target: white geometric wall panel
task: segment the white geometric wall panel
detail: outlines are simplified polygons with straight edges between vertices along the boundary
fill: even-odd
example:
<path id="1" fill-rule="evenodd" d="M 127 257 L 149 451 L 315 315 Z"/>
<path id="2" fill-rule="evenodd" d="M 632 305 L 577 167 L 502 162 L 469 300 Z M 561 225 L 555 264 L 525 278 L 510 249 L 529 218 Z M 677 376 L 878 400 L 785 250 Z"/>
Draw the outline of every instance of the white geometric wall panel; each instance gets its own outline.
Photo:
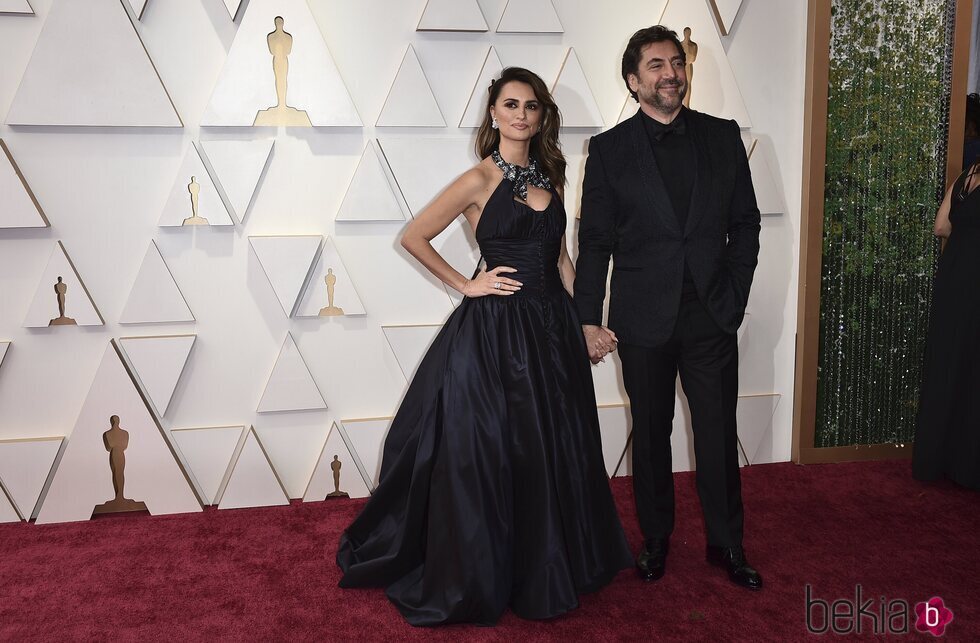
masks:
<path id="1" fill-rule="evenodd" d="M 0 366 L 2 366 L 5 356 L 10 345 L 9 340 L 4 342 L 0 342 Z"/>
<path id="2" fill-rule="evenodd" d="M 292 36 L 292 47 L 288 57 L 287 106 L 306 112 L 313 126 L 362 126 L 361 121 L 306 0 L 250 0 L 201 123 L 205 126 L 253 126 L 258 112 L 277 105 L 276 81 L 267 36 L 275 27 L 275 18 L 280 15 L 284 20 L 283 29 Z"/>
<path id="3" fill-rule="evenodd" d="M 129 5 L 132 9 L 133 15 L 137 20 L 141 20 L 144 11 L 148 0 L 127 0 Z"/>
<path id="4" fill-rule="evenodd" d="M 0 158 L 0 211 L 0 228 L 16 228 L 49 227 L 49 223 L 41 207 L 12 156 L 4 141 L 0 138 L 0 149 L 4 153 Z"/>
<path id="5" fill-rule="evenodd" d="M 447 31 L 484 32 L 488 31 L 488 26 L 477 0 L 427 0 L 424 10 L 416 29 L 418 31 Z"/>
<path id="6" fill-rule="evenodd" d="M 343 428 L 350 442 L 352 449 L 360 464 L 372 491 L 376 488 L 379 482 L 384 443 L 393 417 L 342 420 Z"/>
<path id="7" fill-rule="evenodd" d="M 767 438 L 771 441 L 772 435 L 772 420 L 781 396 L 780 394 L 769 394 L 765 395 L 753 395 L 739 396 L 737 410 L 738 437 L 740 446 L 739 455 L 740 462 L 744 464 L 751 464 L 757 461 L 762 447 Z"/>
<path id="8" fill-rule="evenodd" d="M 5 523 L 19 522 L 21 518 L 1 487 L 0 489 L 0 524 Z"/>
<path id="9" fill-rule="evenodd" d="M 248 429 L 245 442 L 235 463 L 218 505 L 220 509 L 284 505 L 289 503 L 287 496 L 254 430 Z"/>
<path id="10" fill-rule="evenodd" d="M 616 121 L 614 124 L 619 124 L 636 114 L 639 108 L 639 104 L 629 95 L 627 95 L 622 108 Z"/>
<path id="11" fill-rule="evenodd" d="M 289 498 L 302 498 L 316 466 L 317 456 L 320 451 L 329 428 L 329 424 L 320 413 L 303 414 L 266 415 L 259 419 L 260 424 L 255 424 L 253 428 L 261 443 Z"/>
<path id="12" fill-rule="evenodd" d="M 322 237 L 318 235 L 288 235 L 274 236 L 250 236 L 249 241 L 281 305 L 283 311 L 287 317 L 292 316 L 303 287 L 309 275 L 311 266 L 322 243 Z"/>
<path id="13" fill-rule="evenodd" d="M 196 339 L 196 335 L 173 335 L 169 336 L 139 337 L 120 337 L 120 344 L 126 354 L 145 393 L 152 403 L 159 417 L 163 417 L 166 413 L 178 382 L 183 372 L 188 357 Z"/>
<path id="14" fill-rule="evenodd" d="M 465 110 L 459 123 L 459 127 L 478 128 L 482 124 L 487 106 L 491 80 L 498 78 L 503 70 L 503 66 L 495 49 L 491 46 L 488 51 L 478 77 L 472 91 Z"/>
<path id="15" fill-rule="evenodd" d="M 195 319 L 172 275 L 155 242 L 151 240 L 136 278 L 119 320 L 121 324 L 182 322 L 193 322 Z"/>
<path id="16" fill-rule="evenodd" d="M 432 342 L 443 326 L 436 324 L 434 325 L 419 325 L 399 326 L 395 325 L 381 326 L 386 338 L 407 381 L 411 382 L 420 363 Z"/>
<path id="17" fill-rule="evenodd" d="M 57 455 L 64 441 L 64 437 L 51 437 L 7 440 L 0 441 L 0 482 L 6 490 L 20 515 L 26 520 L 32 517 L 44 486 L 50 475 Z"/>
<path id="18" fill-rule="evenodd" d="M 554 6 L 550 0 L 509 0 L 502 14 L 496 29 L 497 33 L 560 33 L 564 31 Z"/>
<path id="19" fill-rule="evenodd" d="M 286 337 L 257 409 L 258 412 L 294 411 L 301 410 L 323 409 L 328 408 L 291 334 L 287 333 Z"/>
<path id="20" fill-rule="evenodd" d="M 232 20 L 236 18 L 241 6 L 243 0 L 224 0 L 224 3 L 229 14 Z"/>
<path id="21" fill-rule="evenodd" d="M 59 276 L 67 287 L 65 294 L 65 316 L 74 319 L 78 326 L 104 325 L 104 320 L 99 312 L 69 257 L 63 244 L 60 240 L 54 247 L 24 322 L 23 327 L 47 327 L 51 321 L 59 317 L 59 309 L 58 294 L 55 289 Z"/>
<path id="22" fill-rule="evenodd" d="M 227 476 L 232 459 L 244 431 L 244 425 L 199 428 L 173 429 L 169 432 L 173 441 L 188 467 L 190 473 L 197 483 L 207 505 L 216 504 L 222 484 Z"/>
<path id="23" fill-rule="evenodd" d="M 0 14 L 8 13 L 15 14 L 34 14 L 33 10 L 28 0 L 0 0 Z"/>
<path id="24" fill-rule="evenodd" d="M 124 497 L 143 502 L 152 515 L 201 511 L 201 506 L 177 462 L 158 425 L 145 404 L 125 368 L 114 344 L 110 341 L 66 446 L 38 515 L 37 524 L 86 520 L 90 518 L 95 507 L 114 498 L 113 479 L 109 464 L 109 456 L 103 443 L 103 435 L 110 427 L 110 416 L 119 415 L 121 429 L 129 432 L 129 443 L 125 450 Z"/>
<path id="25" fill-rule="evenodd" d="M 235 215 L 240 223 L 244 223 L 258 187 L 259 180 L 265 170 L 272 151 L 275 139 L 249 140 L 223 140 L 201 141 L 200 148 L 213 173 L 219 193 L 225 202 L 227 209 Z"/>
<path id="26" fill-rule="evenodd" d="M 601 436 L 603 456 L 606 472 L 609 477 L 631 475 L 632 465 L 629 452 L 625 454 L 630 425 L 629 407 L 624 404 L 614 404 L 598 406 L 598 414 L 601 431 Z"/>
<path id="27" fill-rule="evenodd" d="M 569 48 L 560 72 L 552 89 L 553 96 L 557 104 L 561 105 L 562 127 L 603 127 L 602 115 L 577 56 L 573 48 Z"/>
<path id="28" fill-rule="evenodd" d="M 412 216 L 387 163 L 375 142 L 371 140 L 364 149 L 335 220 L 340 221 L 402 221 Z"/>
<path id="29" fill-rule="evenodd" d="M 378 126 L 413 127 L 445 127 L 446 123 L 413 47 L 409 45 L 404 55 L 376 124 Z"/>
<path id="30" fill-rule="evenodd" d="M 677 32 L 679 38 L 684 39 L 683 29 L 691 27 L 691 40 L 698 45 L 697 57 L 693 64 L 693 75 L 689 79 L 690 108 L 721 118 L 736 120 L 740 127 L 746 129 L 751 128 L 751 122 L 732 69 L 706 1 L 670 0 L 659 23 L 669 26 Z"/>
<path id="31" fill-rule="evenodd" d="M 87 0 L 83 2 L 53 2 L 33 53 L 7 116 L 7 123 L 11 125 L 160 127 L 182 127 L 182 123 L 126 9 L 119 0 Z"/>
<path id="32" fill-rule="evenodd" d="M 342 430 L 336 423 L 332 423 L 331 429 L 324 443 L 312 475 L 303 497 L 304 502 L 319 501 L 325 500 L 328 494 L 335 491 L 332 464 L 335 455 L 340 463 L 340 491 L 347 493 L 350 498 L 361 498 L 369 496 L 370 492 L 352 455 L 342 435 Z"/>
<path id="33" fill-rule="evenodd" d="M 786 209 L 782 199 L 772 167 L 767 158 L 766 148 L 758 144 L 758 140 L 751 136 L 749 147 L 749 163 L 752 180 L 758 207 L 762 214 L 782 214 Z"/>
<path id="34" fill-rule="evenodd" d="M 300 304 L 296 311 L 296 317 L 319 317 L 321 310 L 329 309 L 331 302 L 334 307 L 333 314 L 347 316 L 365 315 L 366 311 L 340 255 L 331 238 L 324 238 L 322 250 Z M 334 285 L 334 299 L 330 302 L 326 279 L 331 275 L 336 278 Z"/>
<path id="35" fill-rule="evenodd" d="M 731 32 L 731 28 L 742 4 L 742 0 L 709 0 L 713 9 L 719 29 L 723 35 L 727 35 Z"/>
<path id="36" fill-rule="evenodd" d="M 198 203 L 197 216 L 207 220 L 207 224 L 213 226 L 231 226 L 235 223 L 230 217 L 218 190 L 211 176 L 207 170 L 196 145 L 192 143 L 186 152 L 179 171 L 175 179 L 166 204 L 157 225 L 166 227 L 173 226 L 183 226 L 186 220 L 195 216 L 190 185 L 196 182 L 198 194 Z M 194 228 L 199 226 L 188 224 L 184 227 Z"/>

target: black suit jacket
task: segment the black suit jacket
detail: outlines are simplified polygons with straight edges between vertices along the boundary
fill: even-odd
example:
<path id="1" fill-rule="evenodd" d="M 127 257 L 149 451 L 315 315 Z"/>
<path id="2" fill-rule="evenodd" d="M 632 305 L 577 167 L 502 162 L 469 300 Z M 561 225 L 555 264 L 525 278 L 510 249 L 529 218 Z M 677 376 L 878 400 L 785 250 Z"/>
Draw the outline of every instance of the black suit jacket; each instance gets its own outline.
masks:
<path id="1" fill-rule="evenodd" d="M 757 206 L 746 155 L 737 124 L 688 109 L 686 127 L 695 147 L 696 173 L 685 229 L 681 230 L 652 151 L 639 113 L 608 131 L 591 138 L 584 179 L 574 297 L 582 324 L 601 324 L 609 260 L 613 259 L 608 326 L 616 333 L 620 342 L 655 348 L 669 340 L 679 312 L 685 258 L 700 300 L 723 332 L 735 333 L 743 318 L 759 250 L 760 214 Z"/>

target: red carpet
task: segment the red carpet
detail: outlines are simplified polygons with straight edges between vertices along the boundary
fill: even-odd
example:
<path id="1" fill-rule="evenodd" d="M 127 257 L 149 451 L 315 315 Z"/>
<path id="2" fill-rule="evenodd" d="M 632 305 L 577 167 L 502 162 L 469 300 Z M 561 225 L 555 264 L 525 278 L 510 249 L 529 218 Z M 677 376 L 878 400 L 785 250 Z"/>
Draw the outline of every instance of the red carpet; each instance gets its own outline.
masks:
<path id="1" fill-rule="evenodd" d="M 948 484 L 923 485 L 911 479 L 908 461 L 805 466 L 784 463 L 743 469 L 746 516 L 746 546 L 749 559 L 764 575 L 766 588 L 758 594 L 730 585 L 721 571 L 703 561 L 703 532 L 692 474 L 677 474 L 677 523 L 666 578 L 648 586 L 627 570 L 603 591 L 583 597 L 580 609 L 553 622 L 525 622 L 508 612 L 495 628 L 456 626 L 424 631 L 407 626 L 380 590 L 340 590 L 333 558 L 338 535 L 364 502 L 348 500 L 162 517 L 114 516 L 83 523 L 46 526 L 16 524 L 0 526 L 0 640 L 363 640 L 390 639 L 497 640 L 795 640 L 807 638 L 806 584 L 816 600 L 853 599 L 860 583 L 867 610 L 880 615 L 890 600 L 901 599 L 909 603 L 909 630 L 920 640 L 931 635 L 915 633 L 914 604 L 938 595 L 955 615 L 944 635 L 951 640 L 980 640 L 980 495 Z M 632 546 L 640 545 L 629 479 L 616 479 L 612 485 Z M 822 610 L 814 607 L 812 626 L 824 627 Z M 860 618 L 865 638 L 872 634 L 873 621 Z M 856 627 L 857 617 L 838 620 L 839 627 Z"/>

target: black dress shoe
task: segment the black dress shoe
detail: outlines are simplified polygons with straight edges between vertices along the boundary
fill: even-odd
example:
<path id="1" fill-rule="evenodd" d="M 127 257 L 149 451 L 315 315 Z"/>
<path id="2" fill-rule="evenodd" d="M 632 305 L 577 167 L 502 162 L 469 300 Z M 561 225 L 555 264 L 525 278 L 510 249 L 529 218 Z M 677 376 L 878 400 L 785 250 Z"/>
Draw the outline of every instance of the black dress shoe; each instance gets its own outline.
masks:
<path id="1" fill-rule="evenodd" d="M 725 548 L 721 547 L 707 546 L 707 561 L 713 565 L 725 568 L 731 581 L 740 586 L 753 590 L 761 590 L 763 585 L 761 575 L 748 564 L 742 546 L 737 546 Z"/>
<path id="2" fill-rule="evenodd" d="M 665 573 L 665 565 L 668 548 L 668 541 L 665 539 L 648 539 L 636 560 L 636 566 L 640 579 L 648 582 L 657 580 L 663 577 Z"/>

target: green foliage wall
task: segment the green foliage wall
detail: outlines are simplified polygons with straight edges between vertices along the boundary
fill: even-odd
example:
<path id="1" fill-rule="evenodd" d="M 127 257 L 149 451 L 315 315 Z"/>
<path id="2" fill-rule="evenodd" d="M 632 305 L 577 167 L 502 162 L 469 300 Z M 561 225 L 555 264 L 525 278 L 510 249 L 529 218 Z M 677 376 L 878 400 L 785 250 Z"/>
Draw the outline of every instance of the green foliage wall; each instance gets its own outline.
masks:
<path id="1" fill-rule="evenodd" d="M 955 0 L 832 0 L 827 152 L 815 447 L 908 442 L 913 437 L 922 353 L 927 329 L 932 277 L 939 247 L 932 234 L 933 220 L 944 190 L 952 31 Z"/>

